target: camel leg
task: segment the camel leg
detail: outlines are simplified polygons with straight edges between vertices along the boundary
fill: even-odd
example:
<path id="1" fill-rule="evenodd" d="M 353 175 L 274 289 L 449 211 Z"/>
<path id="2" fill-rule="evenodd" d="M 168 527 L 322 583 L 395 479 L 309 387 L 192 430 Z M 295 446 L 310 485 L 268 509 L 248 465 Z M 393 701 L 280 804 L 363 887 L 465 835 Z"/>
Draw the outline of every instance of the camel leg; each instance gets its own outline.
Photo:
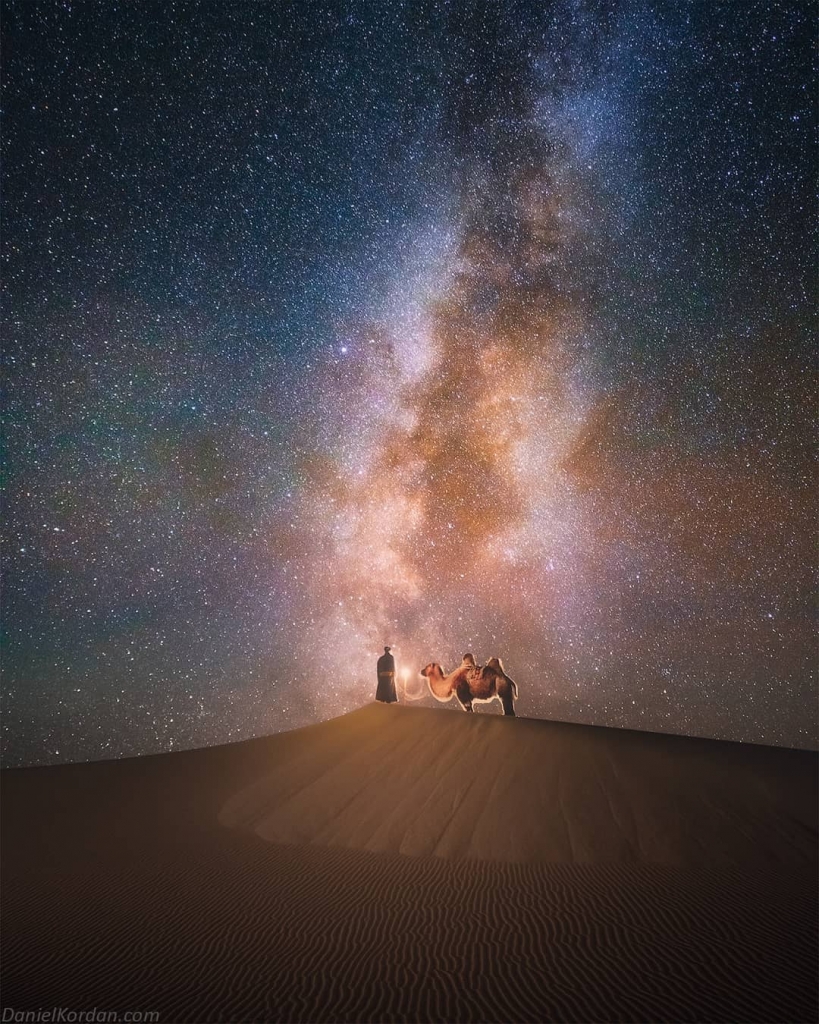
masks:
<path id="1" fill-rule="evenodd" d="M 512 693 L 511 685 L 507 684 L 498 692 L 503 708 L 503 712 L 504 716 L 516 716 L 514 705 L 514 699 Z"/>
<path id="2" fill-rule="evenodd" d="M 472 701 L 472 696 L 468 684 L 461 682 L 456 688 L 455 692 L 459 703 L 465 712 L 473 712 Z"/>

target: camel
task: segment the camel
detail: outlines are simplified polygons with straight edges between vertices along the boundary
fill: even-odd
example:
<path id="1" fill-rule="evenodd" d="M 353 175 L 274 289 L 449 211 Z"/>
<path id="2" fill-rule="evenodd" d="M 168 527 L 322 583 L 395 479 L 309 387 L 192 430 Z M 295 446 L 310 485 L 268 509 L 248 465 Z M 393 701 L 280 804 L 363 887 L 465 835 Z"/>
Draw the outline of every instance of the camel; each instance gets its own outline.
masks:
<path id="1" fill-rule="evenodd" d="M 439 702 L 447 702 L 455 695 L 461 707 L 468 712 L 473 712 L 473 702 L 487 702 L 496 698 L 501 701 L 504 715 L 515 716 L 514 701 L 518 695 L 517 685 L 505 672 L 499 657 L 490 658 L 484 666 L 478 666 L 472 654 L 467 652 L 458 668 L 447 675 L 438 662 L 429 663 L 420 673 L 426 678 L 431 693 Z"/>

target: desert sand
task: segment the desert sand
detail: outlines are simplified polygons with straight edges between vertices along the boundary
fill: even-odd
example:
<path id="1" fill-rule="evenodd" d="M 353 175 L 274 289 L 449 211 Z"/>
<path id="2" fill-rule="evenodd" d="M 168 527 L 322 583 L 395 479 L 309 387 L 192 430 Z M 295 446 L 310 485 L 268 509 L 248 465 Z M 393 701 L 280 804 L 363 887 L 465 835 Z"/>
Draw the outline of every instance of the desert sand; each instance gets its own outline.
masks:
<path id="1" fill-rule="evenodd" d="M 424 708 L 372 704 L 338 719 L 297 731 L 222 747 L 108 762 L 11 770 L 2 773 L 2 1006 L 5 1012 L 54 1008 L 158 1014 L 157 1024 L 181 1021 L 812 1021 L 817 1019 L 817 754 L 810 752 Z"/>

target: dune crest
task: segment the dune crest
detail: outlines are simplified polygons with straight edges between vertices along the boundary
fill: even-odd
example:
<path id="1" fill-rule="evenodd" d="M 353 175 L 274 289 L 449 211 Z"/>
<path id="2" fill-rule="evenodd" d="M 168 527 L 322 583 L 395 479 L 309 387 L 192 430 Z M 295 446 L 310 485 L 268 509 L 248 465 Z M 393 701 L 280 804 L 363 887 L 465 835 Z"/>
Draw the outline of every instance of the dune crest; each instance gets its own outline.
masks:
<path id="1" fill-rule="evenodd" d="M 373 704 L 336 720 L 300 731 L 301 743 L 289 746 L 269 772 L 231 796 L 219 813 L 222 825 L 250 831 L 272 843 L 301 843 L 413 855 L 523 863 L 608 863 L 659 864 L 678 867 L 810 865 L 816 858 L 817 811 L 816 786 L 803 786 L 812 753 L 570 724 L 441 713 L 435 710 Z"/>

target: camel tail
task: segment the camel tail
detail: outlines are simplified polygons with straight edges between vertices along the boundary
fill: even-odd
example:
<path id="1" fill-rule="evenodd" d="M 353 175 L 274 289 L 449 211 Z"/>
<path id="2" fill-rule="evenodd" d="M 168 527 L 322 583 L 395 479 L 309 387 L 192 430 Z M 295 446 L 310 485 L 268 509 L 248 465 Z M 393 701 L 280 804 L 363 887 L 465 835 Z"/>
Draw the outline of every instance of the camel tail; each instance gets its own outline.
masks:
<path id="1" fill-rule="evenodd" d="M 519 698 L 518 697 L 518 689 L 517 685 L 514 680 L 507 676 L 507 678 L 512 687 L 515 699 Z"/>

